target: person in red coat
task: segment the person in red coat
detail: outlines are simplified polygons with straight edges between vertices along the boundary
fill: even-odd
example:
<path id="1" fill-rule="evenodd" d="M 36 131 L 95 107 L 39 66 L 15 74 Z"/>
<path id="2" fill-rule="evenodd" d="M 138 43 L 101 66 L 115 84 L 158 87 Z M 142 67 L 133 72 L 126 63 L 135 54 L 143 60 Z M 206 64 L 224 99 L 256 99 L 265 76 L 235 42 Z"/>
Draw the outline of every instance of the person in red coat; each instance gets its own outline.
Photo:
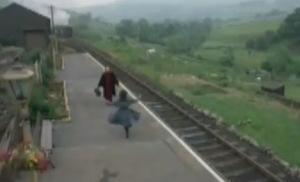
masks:
<path id="1" fill-rule="evenodd" d="M 107 68 L 106 66 L 105 71 L 102 75 L 98 84 L 98 88 L 101 87 L 103 87 L 103 97 L 108 101 L 112 102 L 113 96 L 117 95 L 116 94 L 116 87 L 119 83 L 116 76 L 111 70 L 108 66 Z"/>

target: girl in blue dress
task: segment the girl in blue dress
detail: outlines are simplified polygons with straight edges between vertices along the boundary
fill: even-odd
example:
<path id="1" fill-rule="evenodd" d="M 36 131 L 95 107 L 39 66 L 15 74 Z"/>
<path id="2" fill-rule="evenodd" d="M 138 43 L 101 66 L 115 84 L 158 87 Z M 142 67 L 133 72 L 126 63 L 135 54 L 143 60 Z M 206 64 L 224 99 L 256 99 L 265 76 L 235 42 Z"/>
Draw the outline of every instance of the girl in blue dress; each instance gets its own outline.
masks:
<path id="1" fill-rule="evenodd" d="M 130 108 L 131 105 L 137 102 L 137 100 L 128 99 L 128 95 L 126 91 L 125 90 L 121 90 L 119 94 L 119 99 L 111 104 L 112 105 L 118 108 L 116 112 L 112 114 L 109 118 L 109 122 L 112 124 L 116 125 L 120 125 L 124 128 L 126 136 L 126 138 L 129 138 L 129 131 L 133 124 L 134 123 L 138 121 L 140 117 L 140 114 L 136 111 Z"/>

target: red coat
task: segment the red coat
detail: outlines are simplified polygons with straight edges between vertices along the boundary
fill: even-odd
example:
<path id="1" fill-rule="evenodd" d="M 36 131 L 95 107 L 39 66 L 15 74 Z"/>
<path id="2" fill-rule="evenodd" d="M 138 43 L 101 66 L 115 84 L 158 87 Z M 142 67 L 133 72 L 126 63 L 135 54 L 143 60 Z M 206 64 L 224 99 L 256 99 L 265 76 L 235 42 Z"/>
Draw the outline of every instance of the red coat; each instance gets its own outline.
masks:
<path id="1" fill-rule="evenodd" d="M 107 71 L 109 72 L 104 72 L 100 79 L 99 83 L 98 84 L 99 87 L 103 87 L 104 92 L 103 95 L 106 100 L 112 101 L 112 98 L 115 94 L 116 96 L 116 91 L 115 86 L 118 85 L 118 81 L 115 75 L 112 71 Z"/>

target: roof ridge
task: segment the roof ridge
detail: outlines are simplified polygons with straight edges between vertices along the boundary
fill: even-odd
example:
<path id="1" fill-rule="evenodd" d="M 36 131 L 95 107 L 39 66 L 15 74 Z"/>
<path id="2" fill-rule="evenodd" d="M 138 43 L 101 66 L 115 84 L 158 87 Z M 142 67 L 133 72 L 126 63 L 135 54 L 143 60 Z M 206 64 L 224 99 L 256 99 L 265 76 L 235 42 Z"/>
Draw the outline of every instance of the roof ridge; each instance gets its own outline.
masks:
<path id="1" fill-rule="evenodd" d="M 48 17 L 37 11 L 33 9 L 22 4 L 15 2 L 13 2 L 11 3 L 7 6 L 1 9 L 0 10 L 0 11 L 8 8 L 12 6 L 17 6 L 27 10 L 40 16 L 44 18 L 46 18 L 50 20 L 50 17 Z"/>

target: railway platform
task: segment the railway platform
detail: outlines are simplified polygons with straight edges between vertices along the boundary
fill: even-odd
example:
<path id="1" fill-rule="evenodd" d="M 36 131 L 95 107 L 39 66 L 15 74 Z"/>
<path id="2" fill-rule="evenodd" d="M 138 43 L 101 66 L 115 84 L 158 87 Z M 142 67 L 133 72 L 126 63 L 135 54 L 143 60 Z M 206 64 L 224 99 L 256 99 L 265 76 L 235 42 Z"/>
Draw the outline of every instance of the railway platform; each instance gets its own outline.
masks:
<path id="1" fill-rule="evenodd" d="M 102 70 L 101 66 L 88 54 L 72 54 L 63 56 L 65 64 L 64 69 L 58 77 L 66 81 L 68 95 L 71 112 L 71 122 L 66 123 L 62 122 L 55 123 L 54 128 L 54 136 L 53 140 L 55 146 L 52 158 L 56 168 L 39 175 L 39 182 L 184 182 L 218 182 L 210 168 L 199 163 L 176 138 L 169 133 L 152 115 L 142 107 L 138 105 L 134 106 L 141 114 L 141 121 L 131 129 L 131 139 L 126 139 L 123 131 L 121 127 L 110 125 L 107 121 L 108 115 L 115 110 L 113 107 L 106 105 L 104 100 L 96 97 L 93 91 L 99 80 Z M 24 182 L 25 177 L 21 179 L 20 182 Z"/>

